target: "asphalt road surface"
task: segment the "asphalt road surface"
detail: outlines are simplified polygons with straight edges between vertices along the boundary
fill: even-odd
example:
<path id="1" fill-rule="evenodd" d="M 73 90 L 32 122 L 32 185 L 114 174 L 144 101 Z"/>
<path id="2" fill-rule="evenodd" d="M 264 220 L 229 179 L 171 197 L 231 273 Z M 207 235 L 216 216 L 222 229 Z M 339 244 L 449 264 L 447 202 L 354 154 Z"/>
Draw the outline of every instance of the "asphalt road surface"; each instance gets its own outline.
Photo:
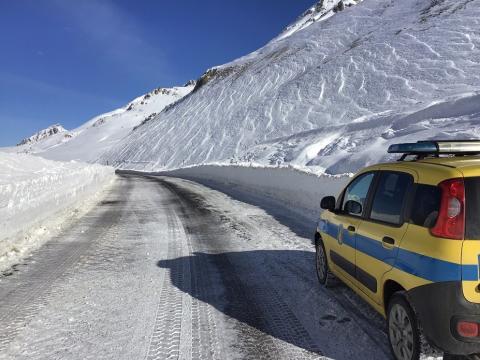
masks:
<path id="1" fill-rule="evenodd" d="M 0 359 L 322 359 L 390 359 L 383 320 L 350 290 L 341 284 L 331 289 L 321 289 L 317 282 L 314 269 L 313 224 L 301 223 L 287 210 L 266 204 L 249 204 L 193 182 L 171 178 L 122 175 L 98 205 L 21 263 L 0 275 Z"/>

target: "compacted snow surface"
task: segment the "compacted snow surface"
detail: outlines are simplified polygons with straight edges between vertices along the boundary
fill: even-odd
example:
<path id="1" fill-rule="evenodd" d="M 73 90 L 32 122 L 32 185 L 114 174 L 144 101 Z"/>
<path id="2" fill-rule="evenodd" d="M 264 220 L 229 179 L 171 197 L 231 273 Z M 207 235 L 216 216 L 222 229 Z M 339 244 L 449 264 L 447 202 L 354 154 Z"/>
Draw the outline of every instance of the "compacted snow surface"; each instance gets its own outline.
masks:
<path id="1" fill-rule="evenodd" d="M 314 251 L 310 228 L 286 209 L 266 202 L 259 208 L 186 180 L 121 176 L 102 201 L 86 215 L 20 264 L 8 276 L 0 274 L 0 359 L 273 359 L 388 359 L 389 355 L 383 320 L 350 290 L 340 284 L 333 290 L 322 289 L 318 284 L 314 269 Z"/>
<path id="2" fill-rule="evenodd" d="M 98 165 L 91 165 L 73 162 L 58 162 L 46 160 L 38 157 L 21 154 L 8 154 L 0 152 L 0 165 L 2 170 L 0 174 L 0 269 L 7 267 L 26 255 L 32 250 L 39 247 L 51 234 L 52 226 L 59 226 L 62 220 L 74 210 L 79 208 L 84 202 L 95 195 L 114 179 L 114 172 L 112 168 Z"/>

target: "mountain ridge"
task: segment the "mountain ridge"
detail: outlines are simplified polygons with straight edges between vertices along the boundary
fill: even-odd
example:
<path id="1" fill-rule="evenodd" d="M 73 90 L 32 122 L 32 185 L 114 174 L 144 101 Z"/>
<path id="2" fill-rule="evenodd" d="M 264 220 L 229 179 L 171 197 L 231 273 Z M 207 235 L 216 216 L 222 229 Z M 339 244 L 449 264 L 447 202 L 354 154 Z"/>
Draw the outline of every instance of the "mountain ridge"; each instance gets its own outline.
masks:
<path id="1" fill-rule="evenodd" d="M 190 92 L 195 86 L 196 81 L 191 80 L 183 86 L 168 88 L 158 87 L 136 98 L 119 108 L 93 117 L 75 129 L 68 131 L 58 124 L 52 126 L 23 140 L 16 147 L 4 148 L 0 150 L 6 152 L 29 153 L 37 155 L 53 160 L 73 160 L 95 162 L 102 153 L 143 123 L 149 121 L 166 107 L 179 100 Z"/>
<path id="2" fill-rule="evenodd" d="M 61 125 L 57 123 L 57 124 L 50 125 L 50 126 L 37 132 L 31 136 L 23 139 L 15 146 L 20 146 L 29 144 L 36 143 L 52 136 L 59 133 L 65 133 L 64 136 L 66 138 L 71 137 L 71 136 L 67 130 Z"/>

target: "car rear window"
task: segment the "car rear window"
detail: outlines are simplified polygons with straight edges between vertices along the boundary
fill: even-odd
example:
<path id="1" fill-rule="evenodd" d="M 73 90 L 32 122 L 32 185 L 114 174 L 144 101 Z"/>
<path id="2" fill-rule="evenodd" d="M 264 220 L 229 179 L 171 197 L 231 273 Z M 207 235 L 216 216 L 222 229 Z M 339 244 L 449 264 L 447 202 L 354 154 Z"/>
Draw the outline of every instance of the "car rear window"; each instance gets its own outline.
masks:
<path id="1" fill-rule="evenodd" d="M 438 217 L 441 199 L 441 191 L 439 187 L 430 185 L 418 184 L 416 186 L 415 194 L 411 208 L 410 218 L 410 222 L 416 225 L 428 228 L 433 228 L 436 223 Z"/>
<path id="2" fill-rule="evenodd" d="M 371 219 L 397 225 L 401 224 L 402 220 L 402 211 L 407 192 L 410 186 L 413 182 L 413 179 L 411 175 L 405 173 L 391 172 L 382 172 L 382 174 L 375 194 L 373 199 L 370 217 Z"/>
<path id="3" fill-rule="evenodd" d="M 474 177 L 470 178 L 465 178 L 466 218 L 466 224 L 465 235 L 466 239 L 480 239 L 480 177 Z"/>

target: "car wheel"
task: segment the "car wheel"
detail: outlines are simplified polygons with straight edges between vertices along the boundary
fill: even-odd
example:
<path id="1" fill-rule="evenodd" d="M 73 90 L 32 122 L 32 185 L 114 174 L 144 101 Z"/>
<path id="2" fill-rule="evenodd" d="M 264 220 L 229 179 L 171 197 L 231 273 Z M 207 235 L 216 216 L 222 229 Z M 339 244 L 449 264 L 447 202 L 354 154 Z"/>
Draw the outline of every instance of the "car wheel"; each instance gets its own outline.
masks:
<path id="1" fill-rule="evenodd" d="M 330 271 L 328 265 L 328 261 L 327 256 L 323 242 L 321 238 L 316 239 L 316 270 L 318 279 L 321 285 L 326 286 L 328 285 L 329 280 L 331 277 Z"/>
<path id="2" fill-rule="evenodd" d="M 392 353 L 395 359 L 400 360 L 418 360 L 421 353 L 421 348 L 420 333 L 417 320 L 414 312 L 402 293 L 395 293 L 392 297 L 388 305 L 387 314 L 387 320 L 388 336 Z"/>

